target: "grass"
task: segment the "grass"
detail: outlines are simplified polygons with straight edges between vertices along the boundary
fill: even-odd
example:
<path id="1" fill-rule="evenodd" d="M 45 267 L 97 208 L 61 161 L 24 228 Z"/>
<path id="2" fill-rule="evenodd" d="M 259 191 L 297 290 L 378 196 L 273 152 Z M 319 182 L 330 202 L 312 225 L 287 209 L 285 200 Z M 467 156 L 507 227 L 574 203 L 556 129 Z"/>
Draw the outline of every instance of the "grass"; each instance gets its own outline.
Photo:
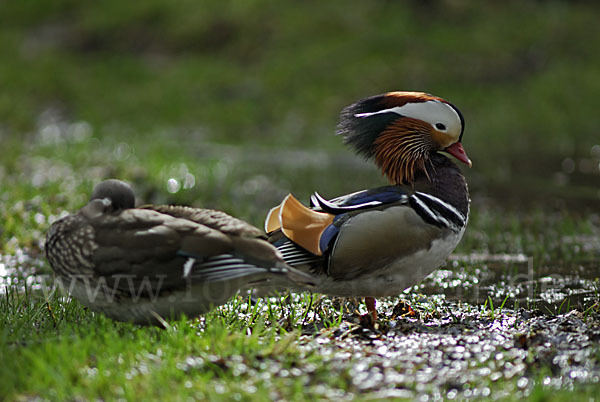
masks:
<path id="1" fill-rule="evenodd" d="M 240 320 L 234 311 L 213 313 L 199 321 L 183 321 L 172 323 L 171 329 L 145 328 L 113 322 L 102 316 L 90 314 L 74 302 L 56 296 L 47 301 L 34 302 L 28 297 L 11 296 L 13 302 L 3 306 L 3 316 L 16 313 L 13 308 L 20 305 L 19 319 L 9 318 L 12 323 L 36 323 L 28 327 L 4 327 L 1 336 L 3 347 L 1 356 L 4 362 L 16 362 L 1 368 L 3 394 L 23 397 L 36 395 L 51 399 L 69 399 L 76 397 L 85 399 L 122 397 L 128 399 L 148 398 L 171 399 L 176 394 L 176 399 L 188 397 L 221 400 L 255 395 L 259 399 L 270 399 L 275 391 L 287 399 L 301 396 L 303 391 L 302 378 L 276 378 L 271 367 L 276 366 L 280 370 L 292 368 L 299 357 L 299 352 L 290 346 L 299 336 L 298 332 L 287 332 L 280 327 L 267 327 L 261 319 L 247 323 Z M 302 357 L 303 363 L 319 365 L 318 356 L 314 353 Z M 269 360 L 270 371 L 267 377 L 260 375 L 260 365 Z M 328 375 L 324 369 L 318 368 L 315 380 Z M 56 316 L 56 326 L 50 316 L 50 308 Z"/>
<path id="2" fill-rule="evenodd" d="M 586 2 L 508 2 L 484 5 L 472 2 L 372 2 L 350 6 L 347 2 L 276 4 L 265 1 L 208 3 L 201 8 L 191 1 L 129 3 L 112 0 L 96 4 L 62 0 L 15 2 L 4 8 L 0 37 L 2 89 L 0 103 L 0 399 L 153 399 L 266 400 L 415 398 L 422 395 L 491 397 L 507 399 L 560 400 L 594 397 L 598 391 L 599 348 L 588 343 L 599 321 L 597 263 L 600 257 L 597 177 L 598 154 L 595 117 L 600 84 L 596 46 L 598 5 Z M 166 330 L 114 322 L 89 311 L 62 294 L 41 292 L 36 278 L 52 278 L 43 253 L 44 233 L 53 220 L 84 205 L 95 182 L 115 176 L 133 183 L 140 203 L 177 203 L 224 210 L 260 227 L 266 211 L 290 191 L 304 201 L 316 189 L 327 198 L 386 183 L 373 166 L 350 154 L 333 134 L 339 110 L 355 99 L 393 89 L 424 90 L 447 98 L 461 108 L 467 120 L 464 144 L 475 165 L 467 174 L 473 200 L 468 231 L 455 253 L 469 258 L 454 260 L 404 297 L 421 317 L 393 317 L 399 298 L 378 301 L 381 320 L 378 329 L 360 325 L 356 303 L 317 295 L 283 295 L 251 305 L 242 296 L 201 318 L 173 322 Z M 516 275 L 528 276 L 526 263 L 473 256 L 530 256 L 534 276 L 513 284 Z M 593 378 L 572 380 L 568 369 L 552 362 L 565 356 Z M 564 333 L 550 332 L 555 322 L 589 338 L 554 344 Z M 582 291 L 548 304 L 539 296 L 559 297 L 564 290 Z M 513 345 L 523 332 L 528 350 Z M 536 291 L 533 299 L 525 298 L 529 285 Z M 540 279 L 560 277 L 557 286 Z M 426 373 L 441 374 L 424 381 Z"/>
<path id="3" fill-rule="evenodd" d="M 491 296 L 488 296 L 488 297 L 483 306 L 483 310 L 487 310 L 488 312 L 489 317 L 493 320 L 494 320 L 499 316 L 501 316 L 502 311 L 507 300 L 508 300 L 508 296 L 505 297 L 501 304 L 501 305 L 496 308 L 494 308 L 493 300 Z M 562 308 L 562 303 L 560 306 L 561 310 Z M 558 313 L 559 315 L 560 313 L 560 309 Z"/>
<path id="4" fill-rule="evenodd" d="M 42 112 L 52 110 L 71 121 L 84 120 L 99 128 L 125 127 L 139 133 L 172 127 L 201 132 L 204 139 L 231 142 L 240 141 L 294 147 L 299 141 L 314 149 L 337 147 L 338 141 L 330 136 L 339 109 L 356 98 L 393 89 L 425 89 L 457 103 L 469 119 L 465 142 L 467 150 L 472 149 L 476 166 L 494 169 L 489 159 L 500 158 L 508 151 L 521 153 L 537 148 L 557 154 L 588 153 L 594 142 L 596 126 L 588 116 L 593 115 L 600 83 L 594 70 L 598 57 L 594 44 L 584 38 L 592 37 L 598 28 L 594 22 L 596 4 L 509 2 L 487 6 L 437 2 L 430 9 L 407 2 L 361 4 L 346 8 L 341 1 L 317 6 L 311 2 L 280 7 L 258 0 L 241 7 L 233 3 L 199 8 L 189 1 L 166 3 L 155 0 L 133 7 L 113 0 L 97 6 L 62 0 L 49 5 L 34 3 L 13 3 L 5 11 L 6 18 L 14 22 L 0 29 L 0 51 L 13 57 L 0 68 L 6 83 L 0 103 L 0 120 L 6 128 L 5 136 L 34 130 Z M 483 150 L 494 158 L 479 158 Z"/>
<path id="5" fill-rule="evenodd" d="M 373 392 L 362 393 L 360 384 L 353 381 L 353 368 L 362 360 L 351 358 L 341 369 L 331 353 L 329 342 L 343 355 L 349 339 L 360 340 L 361 326 L 343 323 L 334 309 L 321 309 L 311 324 L 322 323 L 313 331 L 302 326 L 308 308 L 315 302 L 304 296 L 294 299 L 292 305 L 285 297 L 268 299 L 252 306 L 241 298 L 196 320 L 181 320 L 164 329 L 113 322 L 101 315 L 92 314 L 77 303 L 56 293 L 45 299 L 25 287 L 25 292 L 9 287 L 9 292 L 0 302 L 0 314 L 10 325 L 3 325 L 0 334 L 0 357 L 4 363 L 0 368 L 2 395 L 17 399 L 40 397 L 47 399 L 162 399 L 189 398 L 215 400 L 263 400 L 280 399 L 297 400 L 320 398 L 374 396 Z M 507 381 L 473 380 L 465 385 L 467 390 L 495 395 L 522 395 L 523 389 L 515 378 Z M 542 365 L 539 377 L 533 375 L 528 393 L 533 399 L 562 400 L 573 393 L 557 393 L 551 388 L 542 386 L 545 378 L 551 378 Z M 593 385 L 581 385 L 575 388 L 575 395 L 591 395 L 599 389 Z M 317 339 L 323 349 L 305 346 L 311 339 Z M 490 317 L 491 321 L 507 319 L 496 309 L 497 317 Z M 357 342 L 370 352 L 372 342 Z M 511 362 L 508 354 L 502 361 Z M 453 316 L 450 321 L 458 324 Z"/>

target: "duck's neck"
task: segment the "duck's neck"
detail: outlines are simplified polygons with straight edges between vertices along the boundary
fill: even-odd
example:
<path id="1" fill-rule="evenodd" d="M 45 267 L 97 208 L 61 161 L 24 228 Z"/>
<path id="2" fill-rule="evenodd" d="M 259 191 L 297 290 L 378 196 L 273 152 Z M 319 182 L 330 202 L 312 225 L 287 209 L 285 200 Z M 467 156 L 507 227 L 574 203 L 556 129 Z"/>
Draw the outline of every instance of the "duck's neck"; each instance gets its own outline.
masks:
<path id="1" fill-rule="evenodd" d="M 416 191 L 426 192 L 439 198 L 449 203 L 455 207 L 466 216 L 468 212 L 469 202 L 469 197 L 467 184 L 465 179 L 460 170 L 450 159 L 443 155 L 436 152 L 432 153 L 427 163 L 427 172 L 421 170 L 415 174 L 415 178 L 412 184 L 412 188 Z"/>

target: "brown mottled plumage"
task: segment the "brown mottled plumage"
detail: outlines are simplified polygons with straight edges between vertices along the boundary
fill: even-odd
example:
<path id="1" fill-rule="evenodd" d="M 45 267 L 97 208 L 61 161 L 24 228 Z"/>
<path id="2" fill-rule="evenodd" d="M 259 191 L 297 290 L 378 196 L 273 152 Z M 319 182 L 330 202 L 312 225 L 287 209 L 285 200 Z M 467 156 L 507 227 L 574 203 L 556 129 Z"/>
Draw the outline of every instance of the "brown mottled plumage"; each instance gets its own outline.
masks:
<path id="1" fill-rule="evenodd" d="M 117 180 L 108 180 L 97 186 L 89 203 L 78 212 L 54 222 L 48 232 L 46 242 L 46 255 L 53 269 L 73 296 L 92 310 L 101 312 L 116 320 L 145 324 L 158 324 L 164 319 L 176 318 L 180 315 L 196 316 L 224 303 L 240 289 L 256 284 L 277 286 L 295 284 L 311 287 L 313 281 L 311 276 L 294 269 L 285 264 L 279 252 L 266 241 L 261 231 L 245 222 L 219 211 L 173 206 L 149 206 L 134 208 L 134 194 L 129 186 Z"/>

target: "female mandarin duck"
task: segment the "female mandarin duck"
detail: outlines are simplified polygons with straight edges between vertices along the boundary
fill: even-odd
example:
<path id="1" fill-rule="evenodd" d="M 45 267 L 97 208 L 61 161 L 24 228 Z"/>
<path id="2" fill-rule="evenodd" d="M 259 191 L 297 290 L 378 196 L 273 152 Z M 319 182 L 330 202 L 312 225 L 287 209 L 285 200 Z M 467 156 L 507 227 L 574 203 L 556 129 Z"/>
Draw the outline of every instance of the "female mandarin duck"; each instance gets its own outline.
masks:
<path id="1" fill-rule="evenodd" d="M 311 198 L 311 208 L 305 207 L 290 194 L 268 214 L 265 225 L 271 241 L 282 253 L 286 263 L 318 276 L 318 280 L 315 291 L 331 295 L 350 297 L 366 297 L 367 307 L 376 320 L 375 297 L 394 296 L 420 281 L 441 265 L 458 244 L 466 228 L 470 203 L 466 181 L 457 166 L 439 151 L 446 152 L 467 165 L 472 165 L 461 144 L 464 127 L 464 118 L 456 107 L 442 98 L 419 92 L 390 92 L 360 100 L 342 110 L 337 132 L 357 152 L 374 161 L 393 185 L 366 190 L 328 200 L 315 193 Z"/>
<path id="2" fill-rule="evenodd" d="M 101 312 L 116 320 L 145 324 L 160 324 L 165 319 L 177 318 L 183 313 L 191 317 L 207 312 L 211 307 L 223 304 L 241 288 L 255 284 L 281 286 L 312 286 L 314 278 L 285 264 L 279 252 L 266 239 L 260 230 L 245 222 L 218 211 L 177 206 L 148 206 L 134 208 L 135 197 L 132 189 L 126 183 L 116 180 L 107 180 L 96 186 L 88 204 L 75 214 L 67 216 L 53 223 L 48 232 L 45 247 L 47 257 L 53 269 L 73 296 L 92 310 Z"/>

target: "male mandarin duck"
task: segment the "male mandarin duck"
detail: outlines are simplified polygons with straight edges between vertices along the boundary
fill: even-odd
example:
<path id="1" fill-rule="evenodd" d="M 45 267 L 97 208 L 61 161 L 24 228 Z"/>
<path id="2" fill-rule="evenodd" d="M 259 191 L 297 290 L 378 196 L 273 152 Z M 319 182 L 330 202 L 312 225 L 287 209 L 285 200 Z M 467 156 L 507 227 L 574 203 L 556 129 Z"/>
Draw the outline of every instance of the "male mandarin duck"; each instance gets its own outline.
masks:
<path id="1" fill-rule="evenodd" d="M 464 127 L 464 119 L 458 108 L 442 98 L 419 92 L 389 92 L 360 100 L 342 110 L 337 132 L 358 153 L 375 162 L 392 185 L 361 191 L 327 200 L 316 193 L 312 196 L 310 207 L 305 207 L 290 194 L 268 214 L 264 227 L 271 241 L 279 250 L 288 264 L 317 276 L 316 292 L 343 297 L 366 297 L 367 308 L 376 320 L 375 297 L 394 296 L 419 282 L 441 265 L 458 244 L 466 228 L 470 201 L 466 181 L 458 167 L 440 151 L 448 153 L 470 167 L 471 163 L 461 144 Z"/>
<path id="2" fill-rule="evenodd" d="M 135 195 L 130 186 L 119 180 L 108 180 L 96 185 L 89 203 L 75 214 L 67 216 L 53 223 L 48 232 L 45 247 L 47 257 L 53 269 L 73 296 L 92 310 L 104 313 L 113 319 L 141 324 L 161 324 L 167 319 L 177 318 L 183 313 L 191 317 L 207 312 L 212 307 L 223 304 L 240 289 L 254 284 L 309 287 L 314 284 L 314 278 L 287 265 L 278 250 L 268 242 L 260 230 L 243 221 L 219 211 L 178 206 L 145 206 L 134 209 Z"/>

